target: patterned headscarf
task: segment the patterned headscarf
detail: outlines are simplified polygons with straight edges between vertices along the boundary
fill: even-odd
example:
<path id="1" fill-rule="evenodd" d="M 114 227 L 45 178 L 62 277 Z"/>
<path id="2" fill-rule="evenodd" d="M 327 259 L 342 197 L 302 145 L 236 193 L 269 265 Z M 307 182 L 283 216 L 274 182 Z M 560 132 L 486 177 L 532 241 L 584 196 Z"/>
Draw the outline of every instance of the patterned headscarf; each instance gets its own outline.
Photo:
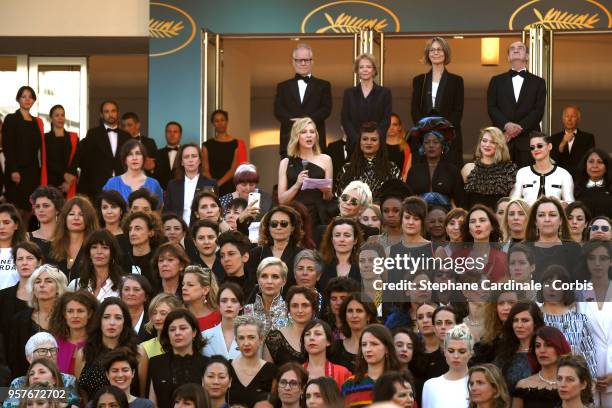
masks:
<path id="1" fill-rule="evenodd" d="M 407 138 L 414 138 L 419 141 L 420 148 L 419 149 L 419 154 L 424 156 L 423 142 L 426 136 L 431 134 L 437 137 L 442 144 L 444 153 L 448 152 L 450 143 L 455 137 L 455 133 L 453 125 L 446 119 L 442 117 L 424 117 L 410 131 L 407 136 Z"/>

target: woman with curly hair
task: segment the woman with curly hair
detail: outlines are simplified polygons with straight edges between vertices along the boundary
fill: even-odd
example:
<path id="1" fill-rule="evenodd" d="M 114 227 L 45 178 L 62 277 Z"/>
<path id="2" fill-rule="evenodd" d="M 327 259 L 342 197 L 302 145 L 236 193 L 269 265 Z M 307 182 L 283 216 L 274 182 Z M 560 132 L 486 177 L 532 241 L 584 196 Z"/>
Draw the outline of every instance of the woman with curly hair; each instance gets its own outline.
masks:
<path id="1" fill-rule="evenodd" d="M 293 271 L 294 261 L 296 254 L 302 250 L 301 242 L 303 237 L 303 227 L 302 220 L 298 212 L 289 206 L 280 205 L 271 209 L 263 218 L 260 226 L 259 241 L 259 245 L 250 250 L 249 259 L 245 269 L 250 273 L 254 273 L 262 260 L 268 257 L 275 257 L 280 259 L 289 267 L 287 279 L 286 289 L 295 284 L 295 279 Z"/>
<path id="2" fill-rule="evenodd" d="M 89 235 L 99 228 L 98 220 L 96 212 L 89 199 L 83 196 L 75 196 L 64 204 L 58 218 L 58 223 L 53 241 L 51 245 L 50 258 L 66 275 L 69 282 L 78 276 L 84 255 L 82 249 L 83 243 L 88 239 Z"/>
<path id="3" fill-rule="evenodd" d="M 35 216 L 38 222 L 38 228 L 28 234 L 30 240 L 35 242 L 44 249 L 45 253 L 48 254 L 49 248 L 57 227 L 58 216 L 65 202 L 63 194 L 56 187 L 50 186 L 39 186 L 34 191 L 30 197 Z"/>
<path id="4" fill-rule="evenodd" d="M 353 219 L 341 217 L 337 217 L 328 225 L 322 240 L 320 247 L 321 255 L 325 263 L 322 275 L 319 281 L 320 287 L 325 288 L 330 279 L 337 277 L 348 277 L 358 282 L 362 281 L 359 271 L 359 258 L 358 260 L 359 249 L 363 243 L 362 234 L 357 222 Z"/>

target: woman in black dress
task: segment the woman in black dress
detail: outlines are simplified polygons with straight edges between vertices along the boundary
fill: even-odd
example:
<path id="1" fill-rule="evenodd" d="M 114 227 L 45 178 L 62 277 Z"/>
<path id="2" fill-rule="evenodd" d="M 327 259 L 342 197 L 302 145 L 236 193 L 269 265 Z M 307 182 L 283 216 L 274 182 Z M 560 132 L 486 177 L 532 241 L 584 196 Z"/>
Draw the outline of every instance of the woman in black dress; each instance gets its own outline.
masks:
<path id="1" fill-rule="evenodd" d="M 413 88 L 411 110 L 413 122 L 418 123 L 422 118 L 432 116 L 440 116 L 450 121 L 455 129 L 456 137 L 451 143 L 450 147 L 451 153 L 450 158 L 452 163 L 458 167 L 462 166 L 462 144 L 461 125 L 464 103 L 464 90 L 463 77 L 447 72 L 446 67 L 451 61 L 451 50 L 449 44 L 442 37 L 434 37 L 428 41 L 424 51 L 424 62 L 432 68 L 428 73 L 416 76 L 413 80 Z"/>
<path id="2" fill-rule="evenodd" d="M 361 276 L 359 270 L 358 252 L 363 242 L 363 235 L 357 222 L 353 219 L 342 217 L 336 217 L 328 226 L 323 237 L 320 247 L 320 252 L 325 263 L 322 275 L 318 282 L 319 288 L 325 288 L 330 280 L 336 277 L 347 277 L 352 279 L 359 283 L 361 282 Z"/>
<path id="3" fill-rule="evenodd" d="M 201 354 L 205 342 L 201 335 L 196 318 L 192 313 L 185 309 L 178 309 L 170 312 L 165 319 L 160 339 L 164 354 L 151 358 L 148 372 L 149 398 L 157 407 L 172 407 L 172 393 L 181 385 L 189 383 L 202 384 L 202 379 L 208 358 Z"/>
<path id="4" fill-rule="evenodd" d="M 44 135 L 45 141 L 46 165 L 48 185 L 55 186 L 66 194 L 69 199 L 76 194 L 76 185 L 77 181 L 68 171 L 75 154 L 77 145 L 79 140 L 77 133 L 65 131 L 65 108 L 61 105 L 54 105 L 51 109 L 49 115 L 51 122 L 51 131 Z"/>
<path id="5" fill-rule="evenodd" d="M 141 274 L 153 283 L 157 281 L 151 269 L 151 260 L 156 249 L 162 241 L 163 235 L 158 217 L 155 215 L 139 211 L 131 213 L 127 216 L 123 224 L 124 233 L 128 236 L 130 244 L 130 249 L 128 253 L 124 255 L 123 266 L 126 274 L 132 273 Z"/>
<path id="6" fill-rule="evenodd" d="M 354 151 L 349 162 L 344 165 L 338 174 L 335 188 L 337 197 L 341 195 L 343 190 L 351 181 L 360 180 L 368 185 L 376 202 L 378 198 L 383 185 L 387 180 L 401 178 L 401 172 L 394 162 L 389 160 L 387 150 L 382 142 L 382 138 L 377 132 L 377 124 L 374 122 L 365 122 L 360 129 L 359 145 Z"/>
<path id="7" fill-rule="evenodd" d="M 92 324 L 84 348 L 77 350 L 75 358 L 75 376 L 78 380 L 79 389 L 86 401 L 92 398 L 101 387 L 109 384 L 103 365 L 104 359 L 108 352 L 119 347 L 128 347 L 138 360 L 138 368 L 132 384 L 131 391 L 132 395 L 143 396 L 145 391 L 148 361 L 147 355 L 143 348 L 137 345 L 136 335 L 133 331 L 131 317 L 127 306 L 121 299 L 114 297 L 109 297 L 102 302 L 92 319 Z"/>
<path id="8" fill-rule="evenodd" d="M 498 200 L 509 195 L 515 180 L 517 169 L 516 165 L 511 160 L 507 145 L 502 131 L 495 127 L 488 127 L 481 130 L 474 156 L 474 162 L 468 163 L 463 167 L 461 171 L 467 195 L 466 200 L 466 208 L 470 209 L 474 204 L 482 204 L 494 210 Z"/>
<path id="9" fill-rule="evenodd" d="M 233 181 L 234 173 L 238 165 L 246 161 L 246 149 L 243 142 L 234 138 L 227 133 L 228 123 L 228 112 L 221 110 L 215 110 L 211 116 L 211 122 L 215 129 L 215 137 L 205 142 L 202 147 L 202 159 L 205 176 L 216 180 L 219 187 L 218 195 L 221 196 L 233 192 L 235 188 Z"/>
<path id="10" fill-rule="evenodd" d="M 326 224 L 330 219 L 322 200 L 330 200 L 332 196 L 332 185 L 314 189 L 302 190 L 302 186 L 306 178 L 321 179 L 331 179 L 333 175 L 332 162 L 329 156 L 321 153 L 318 140 L 318 135 L 315 123 L 309 118 L 303 118 L 295 121 L 291 131 L 291 136 L 287 147 L 288 157 L 281 160 L 279 167 L 278 190 L 278 198 L 279 204 L 288 204 L 294 200 L 300 201 L 307 207 L 314 225 Z"/>
<path id="11" fill-rule="evenodd" d="M 41 118 L 30 116 L 30 110 L 36 100 L 36 94 L 30 86 L 22 86 L 18 91 L 16 99 L 20 107 L 17 111 L 5 117 L 2 129 L 2 141 L 5 160 L 5 178 L 6 198 L 13 204 L 29 217 L 31 209 L 29 197 L 38 185 L 46 185 L 46 180 L 41 180 L 41 168 L 38 157 L 40 151 L 43 150 L 43 168 L 45 164 L 44 128 Z"/>
<path id="12" fill-rule="evenodd" d="M 378 126 L 378 133 L 384 145 L 392 111 L 392 96 L 390 90 L 375 83 L 374 79 L 378 73 L 375 58 L 372 54 L 362 54 L 354 61 L 354 73 L 358 75 L 360 83 L 356 86 L 345 90 L 344 92 L 341 116 L 342 127 L 347 136 L 346 147 L 349 158 L 358 146 L 361 133 L 361 125 L 366 122 L 376 122 Z"/>
<path id="13" fill-rule="evenodd" d="M 600 148 L 592 148 L 584 156 L 578 168 L 574 189 L 575 199 L 584 203 L 590 211 L 593 217 L 601 215 L 612 217 L 612 171 L 609 154 Z"/>
<path id="14" fill-rule="evenodd" d="M 449 143 L 454 137 L 452 125 L 446 120 L 440 117 L 429 117 L 421 120 L 411 131 L 411 138 L 418 140 L 419 147 L 418 152 L 426 160 L 413 164 L 408 174 L 407 183 L 412 189 L 414 193 L 421 196 L 429 204 L 442 205 L 446 207 L 462 207 L 464 202 L 464 186 L 459 169 L 449 161 L 441 159 L 449 152 Z"/>
<path id="15" fill-rule="evenodd" d="M 58 222 L 58 217 L 64 204 L 64 198 L 62 193 L 56 188 L 52 186 L 39 186 L 33 193 L 30 199 L 33 203 L 34 215 L 38 222 L 39 228 L 29 233 L 29 239 L 37 244 L 41 249 L 46 257 L 48 257 L 52 238 L 54 237 Z"/>
<path id="16" fill-rule="evenodd" d="M 400 116 L 396 113 L 392 113 L 390 119 L 390 124 L 386 138 L 386 145 L 389 160 L 393 162 L 401 171 L 401 180 L 405 181 L 412 162 L 412 157 L 410 145 L 406 141 L 406 131 Z"/>
<path id="17" fill-rule="evenodd" d="M 259 357 L 259 350 L 263 342 L 263 322 L 252 316 L 243 315 L 235 318 L 234 323 L 235 338 L 241 355 L 231 362 L 231 372 L 232 380 L 229 392 L 229 405 L 239 404 L 251 408 L 259 401 L 267 399 L 277 370 L 275 365 L 264 360 Z"/>

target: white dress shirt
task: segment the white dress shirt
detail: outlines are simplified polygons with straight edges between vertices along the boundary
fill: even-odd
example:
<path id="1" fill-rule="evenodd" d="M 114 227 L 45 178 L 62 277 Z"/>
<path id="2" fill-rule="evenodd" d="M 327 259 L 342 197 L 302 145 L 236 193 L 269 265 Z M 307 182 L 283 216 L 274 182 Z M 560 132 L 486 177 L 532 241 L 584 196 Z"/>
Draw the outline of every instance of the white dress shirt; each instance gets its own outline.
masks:
<path id="1" fill-rule="evenodd" d="M 576 128 L 573 132 L 574 137 L 569 141 L 567 145 L 568 151 L 568 153 L 571 153 L 571 150 L 575 140 L 575 136 L 576 136 L 577 131 Z"/>
<path id="2" fill-rule="evenodd" d="M 116 155 L 118 141 L 118 137 L 117 128 L 111 128 L 109 125 L 108 127 L 105 123 L 105 129 L 112 129 L 112 131 L 107 130 L 107 134 L 111 145 L 111 149 L 114 157 Z"/>
<path id="3" fill-rule="evenodd" d="M 176 159 L 178 152 L 178 150 L 169 150 L 168 153 L 170 169 L 174 169 L 174 163 Z"/>
<path id="4" fill-rule="evenodd" d="M 440 83 L 438 82 L 433 82 L 432 80 L 432 90 L 431 94 L 432 98 L 432 106 L 435 106 L 435 104 L 437 93 L 439 86 Z"/>
<path id="5" fill-rule="evenodd" d="M 515 97 L 515 101 L 518 102 L 522 85 L 524 81 L 523 77 L 519 75 L 516 75 L 512 77 L 513 88 Z M 518 72 L 526 71 L 526 69 L 523 69 Z"/>
<path id="6" fill-rule="evenodd" d="M 301 79 L 297 81 L 300 98 L 300 101 L 303 102 L 304 97 L 308 84 L 303 80 Z M 311 77 L 311 74 L 305 76 L 310 77 Z"/>
<path id="7" fill-rule="evenodd" d="M 184 189 L 184 198 L 183 219 L 188 226 L 190 222 L 191 212 L 191 207 L 195 193 L 198 180 L 199 180 L 199 174 L 191 179 L 185 174 Z"/>

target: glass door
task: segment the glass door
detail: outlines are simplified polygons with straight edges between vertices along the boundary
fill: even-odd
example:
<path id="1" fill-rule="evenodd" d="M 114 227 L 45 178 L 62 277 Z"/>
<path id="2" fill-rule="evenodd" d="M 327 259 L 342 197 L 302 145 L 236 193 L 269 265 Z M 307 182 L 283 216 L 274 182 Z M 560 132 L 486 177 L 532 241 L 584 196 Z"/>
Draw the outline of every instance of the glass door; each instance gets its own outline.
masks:
<path id="1" fill-rule="evenodd" d="M 222 40 L 219 34 L 203 29 L 201 33 L 201 68 L 202 72 L 201 95 L 201 124 L 200 145 L 207 140 L 210 136 L 214 136 L 214 130 L 209 120 L 210 115 L 213 111 L 221 108 L 222 104 L 222 85 L 223 55 Z"/>
<path id="2" fill-rule="evenodd" d="M 29 62 L 29 84 L 37 94 L 37 102 L 32 109 L 32 114 L 40 117 L 43 121 L 46 129 L 50 129 L 50 123 L 49 112 L 52 106 L 59 104 L 64 107 L 66 115 L 66 129 L 73 132 L 77 132 L 81 138 L 85 137 L 88 127 L 87 107 L 88 101 L 88 85 L 87 58 L 37 57 L 30 57 Z"/>
<path id="3" fill-rule="evenodd" d="M 4 117 L 8 114 L 17 110 L 19 106 L 15 99 L 18 89 L 22 86 L 28 84 L 27 63 L 27 55 L 18 55 L 16 56 L 0 56 L 0 116 Z"/>

